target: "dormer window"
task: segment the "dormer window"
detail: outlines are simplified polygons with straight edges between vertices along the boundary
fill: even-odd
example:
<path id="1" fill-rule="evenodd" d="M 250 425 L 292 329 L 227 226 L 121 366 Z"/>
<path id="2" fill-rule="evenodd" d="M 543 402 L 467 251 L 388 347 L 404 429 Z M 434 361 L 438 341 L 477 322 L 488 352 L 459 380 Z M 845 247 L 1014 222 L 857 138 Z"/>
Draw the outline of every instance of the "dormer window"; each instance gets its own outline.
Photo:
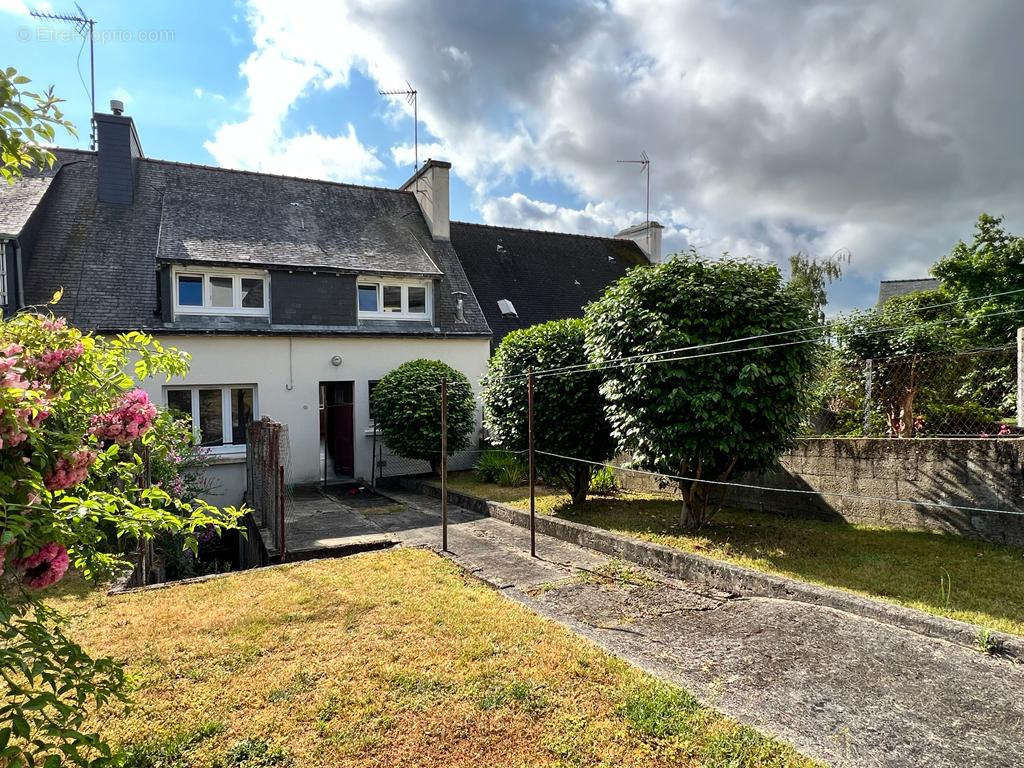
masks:
<path id="1" fill-rule="evenodd" d="M 368 278 L 360 278 L 357 283 L 359 317 L 365 319 L 425 320 L 431 316 L 431 294 L 429 281 L 422 281 Z"/>
<path id="2" fill-rule="evenodd" d="M 260 272 L 180 268 L 174 271 L 174 309 L 176 314 L 269 315 L 268 291 L 268 275 Z"/>

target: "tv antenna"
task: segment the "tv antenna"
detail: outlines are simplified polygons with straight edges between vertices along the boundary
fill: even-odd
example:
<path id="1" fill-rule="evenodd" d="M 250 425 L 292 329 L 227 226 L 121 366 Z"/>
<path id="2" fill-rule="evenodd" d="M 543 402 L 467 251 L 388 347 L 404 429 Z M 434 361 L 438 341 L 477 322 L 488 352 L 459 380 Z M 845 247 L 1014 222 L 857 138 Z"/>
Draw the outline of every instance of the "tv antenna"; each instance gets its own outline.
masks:
<path id="1" fill-rule="evenodd" d="M 95 20 L 91 19 L 76 1 L 75 6 L 77 13 L 54 13 L 35 10 L 31 11 L 30 15 L 38 19 L 56 21 L 72 25 L 78 34 L 82 35 L 83 41 L 88 38 L 90 53 L 90 87 L 89 92 L 91 104 L 90 124 L 91 128 L 90 135 L 91 149 L 96 150 L 96 127 L 94 115 L 96 111 L 95 96 L 94 33 Z"/>
<path id="2" fill-rule="evenodd" d="M 650 239 L 651 235 L 650 228 L 650 159 L 646 152 L 642 150 L 640 159 L 636 159 L 616 160 L 617 163 L 637 164 L 641 165 L 641 173 L 646 174 L 646 224 L 647 230 L 646 234 L 647 244 L 647 253 L 651 253 Z"/>
<path id="3" fill-rule="evenodd" d="M 407 81 L 407 88 L 394 90 L 378 90 L 380 96 L 404 96 L 407 102 L 413 105 L 414 113 L 414 170 L 418 168 L 418 110 L 417 99 L 418 91 Z"/>

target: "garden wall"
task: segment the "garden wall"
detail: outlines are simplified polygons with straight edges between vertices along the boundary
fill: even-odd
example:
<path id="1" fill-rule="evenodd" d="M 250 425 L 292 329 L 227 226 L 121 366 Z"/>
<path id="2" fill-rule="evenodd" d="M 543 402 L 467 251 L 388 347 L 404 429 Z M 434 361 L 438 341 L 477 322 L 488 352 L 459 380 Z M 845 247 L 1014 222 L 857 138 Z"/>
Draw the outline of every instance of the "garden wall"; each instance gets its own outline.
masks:
<path id="1" fill-rule="evenodd" d="M 723 503 L 730 507 L 782 514 L 849 521 L 853 523 L 910 529 L 945 531 L 1002 544 L 1024 546 L 1024 515 L 959 511 L 876 499 L 907 499 L 1024 513 L 1024 439 L 866 439 L 804 438 L 782 457 L 777 471 L 735 479 L 740 482 L 777 488 L 816 491 L 833 495 L 799 494 L 775 491 L 734 488 L 724 492 Z M 637 487 L 637 475 L 620 474 L 626 486 Z"/>

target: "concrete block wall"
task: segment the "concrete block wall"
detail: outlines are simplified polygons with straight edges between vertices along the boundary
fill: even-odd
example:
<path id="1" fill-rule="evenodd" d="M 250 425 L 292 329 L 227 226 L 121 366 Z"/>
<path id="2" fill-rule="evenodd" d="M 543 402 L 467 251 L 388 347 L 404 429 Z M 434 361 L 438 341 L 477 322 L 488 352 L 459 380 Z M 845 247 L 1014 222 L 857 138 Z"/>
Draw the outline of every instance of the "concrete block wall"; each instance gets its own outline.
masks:
<path id="1" fill-rule="evenodd" d="M 1024 547 L 1024 439 L 859 439 L 805 438 L 782 456 L 776 471 L 734 479 L 741 482 L 781 489 L 819 492 L 823 494 L 733 488 L 722 492 L 722 504 L 734 508 L 905 529 L 944 531 L 1001 544 Z M 921 504 L 897 503 L 892 498 L 1000 510 L 1004 513 L 953 510 Z M 623 472 L 619 477 L 628 488 L 657 488 L 657 481 Z"/>

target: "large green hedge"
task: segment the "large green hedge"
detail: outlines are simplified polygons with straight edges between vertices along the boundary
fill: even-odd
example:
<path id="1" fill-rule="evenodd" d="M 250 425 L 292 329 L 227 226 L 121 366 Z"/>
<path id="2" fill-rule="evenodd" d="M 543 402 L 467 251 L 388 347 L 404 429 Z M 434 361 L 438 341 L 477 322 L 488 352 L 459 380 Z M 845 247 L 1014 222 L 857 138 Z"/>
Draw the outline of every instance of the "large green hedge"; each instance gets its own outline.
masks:
<path id="1" fill-rule="evenodd" d="M 585 323 L 580 319 L 565 319 L 545 323 L 509 333 L 501 342 L 491 360 L 484 391 L 485 423 L 491 443 L 506 450 L 521 451 L 527 447 L 527 384 L 523 374 L 530 369 L 541 370 L 586 364 Z M 537 450 L 601 462 L 609 458 L 612 451 L 611 433 L 600 393 L 601 374 L 576 369 L 573 373 L 538 375 L 535 380 L 535 405 L 534 410 L 535 446 Z M 595 466 L 579 462 L 563 461 L 542 455 L 537 455 L 537 466 L 544 478 L 561 486 L 572 495 L 574 503 L 582 502 L 587 495 Z"/>

